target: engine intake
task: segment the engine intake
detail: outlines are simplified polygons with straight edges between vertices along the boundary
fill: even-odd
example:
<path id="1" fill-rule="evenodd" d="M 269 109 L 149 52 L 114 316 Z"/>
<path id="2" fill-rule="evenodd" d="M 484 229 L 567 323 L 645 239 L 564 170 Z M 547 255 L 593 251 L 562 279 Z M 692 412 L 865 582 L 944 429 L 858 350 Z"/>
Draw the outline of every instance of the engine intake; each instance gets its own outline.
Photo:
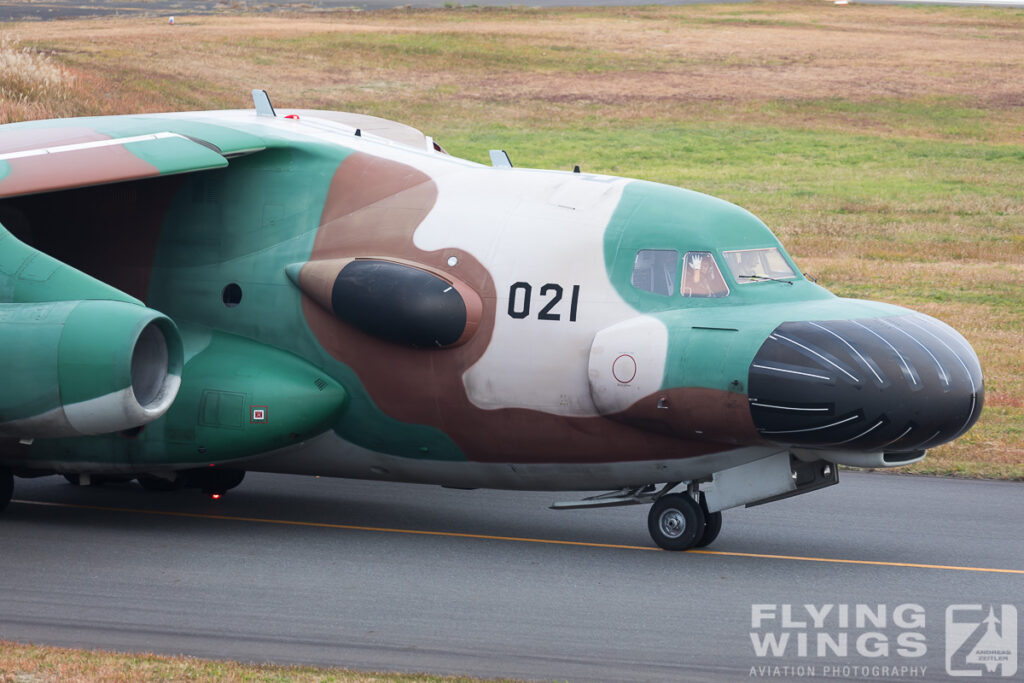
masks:
<path id="1" fill-rule="evenodd" d="M 87 300 L 43 303 L 0 304 L 0 424 L 0 435 L 21 438 L 49 438 L 110 433 L 142 426 L 164 415 L 173 403 L 180 386 L 183 359 L 182 342 L 175 324 L 161 313 L 135 304 L 106 300 Z"/>

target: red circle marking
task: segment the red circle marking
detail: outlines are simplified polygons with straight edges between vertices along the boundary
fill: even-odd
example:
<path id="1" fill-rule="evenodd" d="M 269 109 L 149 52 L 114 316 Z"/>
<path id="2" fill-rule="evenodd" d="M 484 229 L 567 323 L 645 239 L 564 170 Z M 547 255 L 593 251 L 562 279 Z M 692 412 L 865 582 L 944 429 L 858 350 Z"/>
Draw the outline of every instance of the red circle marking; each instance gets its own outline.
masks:
<path id="1" fill-rule="evenodd" d="M 632 382 L 636 375 L 637 371 L 637 365 L 635 360 L 630 354 L 621 354 L 612 362 L 612 373 L 617 382 L 624 384 Z M 616 372 L 616 367 L 621 359 L 628 359 L 632 367 L 632 371 L 628 378 L 620 377 L 618 372 Z"/>

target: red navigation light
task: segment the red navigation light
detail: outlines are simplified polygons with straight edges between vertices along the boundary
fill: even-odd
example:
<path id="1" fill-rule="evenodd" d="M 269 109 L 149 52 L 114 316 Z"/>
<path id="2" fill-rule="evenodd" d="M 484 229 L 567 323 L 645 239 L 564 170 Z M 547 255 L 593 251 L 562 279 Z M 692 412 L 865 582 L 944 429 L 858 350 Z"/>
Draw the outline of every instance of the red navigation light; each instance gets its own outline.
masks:
<path id="1" fill-rule="evenodd" d="M 299 115 L 295 114 L 292 114 L 284 116 L 284 118 L 289 119 L 295 120 L 299 120 Z"/>

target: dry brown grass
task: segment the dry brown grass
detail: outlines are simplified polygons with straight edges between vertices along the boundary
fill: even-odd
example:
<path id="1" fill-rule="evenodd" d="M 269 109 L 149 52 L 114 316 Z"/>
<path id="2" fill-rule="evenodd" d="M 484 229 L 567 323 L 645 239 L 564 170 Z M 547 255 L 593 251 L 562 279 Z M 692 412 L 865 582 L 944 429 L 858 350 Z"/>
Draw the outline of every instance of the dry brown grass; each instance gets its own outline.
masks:
<path id="1" fill-rule="evenodd" d="M 137 681 L 217 681 L 223 683 L 285 683 L 331 682 L 336 683 L 483 683 L 482 679 L 411 674 L 393 674 L 358 672 L 335 668 L 323 669 L 300 666 L 257 665 L 180 656 L 173 657 L 149 654 L 126 654 L 31 645 L 0 641 L 0 683 L 115 683 Z"/>
<path id="2" fill-rule="evenodd" d="M 20 46 L 17 40 L 0 31 L 0 122 L 49 117 L 62 114 L 67 110 L 72 96 L 74 79 L 67 70 L 47 56 L 27 47 Z"/>
<path id="3" fill-rule="evenodd" d="M 948 12 L 913 11 L 900 7 L 860 6 L 836 7 L 815 1 L 764 4 L 609 9 L 586 12 L 518 10 L 349 12 L 297 17 L 241 15 L 181 18 L 171 27 L 162 18 L 104 19 L 15 25 L 22 39 L 57 51 L 65 62 L 83 70 L 102 70 L 119 83 L 114 98 L 92 102 L 102 113 L 123 110 L 161 110 L 173 107 L 180 92 L 142 93 L 135 82 L 139 73 L 172 78 L 208 97 L 246 105 L 244 92 L 256 82 L 270 88 L 279 101 L 329 106 L 345 103 L 377 103 L 382 96 L 415 104 L 445 88 L 457 88 L 463 96 L 500 107 L 503 120 L 545 119 L 597 105 L 604 116 L 626 120 L 690 117 L 773 119 L 780 112 L 750 107 L 760 103 L 789 103 L 835 97 L 848 101 L 952 96 L 988 109 L 997 123 L 984 133 L 992 141 L 1017 142 L 1024 130 L 1018 113 L 1024 102 L 1024 22 L 1014 13 L 989 13 L 967 22 Z M 455 58 L 441 50 L 394 49 L 396 39 L 430 35 L 470 40 L 470 49 L 493 54 L 491 59 Z M 837 111 L 828 117 L 792 110 L 784 115 L 842 127 L 884 132 L 900 125 L 889 117 L 856 116 Z M 518 53 L 534 61 L 527 72 L 513 56 Z M 381 47 L 372 38 L 391 38 Z M 453 113 L 463 116 L 466 104 Z"/>

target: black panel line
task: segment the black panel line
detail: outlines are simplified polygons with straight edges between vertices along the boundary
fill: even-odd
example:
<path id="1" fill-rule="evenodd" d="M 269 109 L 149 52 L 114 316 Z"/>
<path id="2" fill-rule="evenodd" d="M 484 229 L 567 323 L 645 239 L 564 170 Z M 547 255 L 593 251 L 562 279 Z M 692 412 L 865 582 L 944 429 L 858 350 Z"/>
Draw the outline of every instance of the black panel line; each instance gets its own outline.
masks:
<path id="1" fill-rule="evenodd" d="M 820 358 L 842 372 L 856 382 L 860 382 L 859 378 L 854 376 L 832 361 L 823 355 L 804 345 L 796 341 L 782 335 L 776 335 L 781 339 L 802 348 Z"/>
<path id="2" fill-rule="evenodd" d="M 919 447 L 923 449 L 927 449 L 927 444 L 941 433 L 942 429 L 938 429 L 932 436 L 920 443 Z"/>
<path id="3" fill-rule="evenodd" d="M 758 364 L 752 364 L 751 367 L 766 370 L 799 375 L 821 379 L 830 380 L 832 377 L 818 375 L 813 373 L 803 372 Z"/>
<path id="4" fill-rule="evenodd" d="M 854 320 L 852 322 L 866 330 L 885 343 L 896 355 L 905 368 L 907 374 L 915 386 L 919 383 L 916 374 L 904 357 L 900 353 L 893 344 L 879 334 L 874 330 L 864 325 L 858 321 Z"/>
<path id="5" fill-rule="evenodd" d="M 848 443 L 856 440 L 868 434 L 873 431 L 884 423 L 884 420 L 880 420 L 871 427 L 865 431 L 849 439 L 842 441 L 828 444 L 826 445 L 833 446 L 840 445 Z"/>
<path id="6" fill-rule="evenodd" d="M 884 448 L 900 440 L 901 439 L 914 429 L 914 425 L 912 425 L 905 430 L 905 431 L 895 438 L 890 441 L 883 444 L 878 447 L 880 448 Z"/>
<path id="7" fill-rule="evenodd" d="M 884 384 L 884 381 L 875 370 L 872 364 L 868 362 L 860 352 L 849 342 L 837 333 L 834 331 L 824 326 L 812 321 L 808 321 L 810 325 L 812 325 L 831 334 L 847 346 L 869 369 L 875 377 L 879 384 Z"/>
<path id="8" fill-rule="evenodd" d="M 940 337 L 933 332 L 915 322 L 913 319 L 908 318 L 906 322 L 916 327 L 934 338 L 951 352 L 961 365 L 966 373 L 971 386 L 972 393 L 976 393 L 976 387 L 971 374 L 969 370 L 959 354 L 952 348 Z"/>
<path id="9" fill-rule="evenodd" d="M 884 319 L 878 319 L 881 323 L 885 324 L 903 334 L 920 346 L 932 359 L 939 371 L 942 382 L 947 388 L 952 384 L 949 376 L 943 365 L 937 359 L 927 346 L 926 346 L 919 340 L 904 330 L 888 322 Z"/>
<path id="10" fill-rule="evenodd" d="M 773 431 L 765 430 L 761 431 L 762 434 L 787 434 L 817 431 L 844 424 L 853 420 L 862 419 L 857 414 L 850 417 L 827 425 L 817 427 L 794 430 L 777 430 Z"/>
<path id="11" fill-rule="evenodd" d="M 961 336 L 954 329 L 937 319 L 923 314 L 914 316 L 916 324 L 923 326 L 926 329 L 938 329 L 938 331 L 949 334 L 948 340 L 955 345 L 959 345 L 962 352 L 973 352 L 973 349 L 968 341 Z"/>
<path id="12" fill-rule="evenodd" d="M 971 397 L 971 407 L 967 421 L 964 424 L 961 428 L 962 431 L 967 425 L 970 421 L 974 414 L 974 412 L 977 402 L 977 394 L 972 392 Z"/>
<path id="13" fill-rule="evenodd" d="M 828 413 L 828 408 L 797 408 L 796 405 L 774 405 L 770 403 L 759 403 L 756 397 L 750 404 L 758 408 L 776 408 L 781 411 L 802 411 L 808 413 Z"/>
<path id="14" fill-rule="evenodd" d="M 964 423 L 958 431 L 961 432 L 969 425 L 974 415 L 977 399 L 977 390 L 970 371 L 958 353 L 953 349 L 940 337 L 933 332 L 915 322 L 914 320 L 908 318 L 907 322 L 935 338 L 937 340 L 951 352 L 961 365 L 966 373 L 971 386 L 972 393 L 971 396 L 971 408 Z"/>

